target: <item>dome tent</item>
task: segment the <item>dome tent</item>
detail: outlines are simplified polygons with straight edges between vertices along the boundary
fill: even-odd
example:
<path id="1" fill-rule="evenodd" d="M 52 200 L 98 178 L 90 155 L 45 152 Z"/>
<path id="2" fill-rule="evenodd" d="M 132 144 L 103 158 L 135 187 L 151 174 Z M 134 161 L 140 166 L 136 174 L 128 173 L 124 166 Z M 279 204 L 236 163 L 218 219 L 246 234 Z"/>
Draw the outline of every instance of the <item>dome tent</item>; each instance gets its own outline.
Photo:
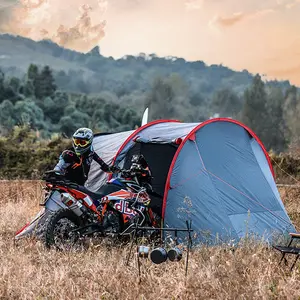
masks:
<path id="1" fill-rule="evenodd" d="M 153 184 L 154 191 L 161 197 L 152 197 L 153 209 L 163 217 L 164 226 L 177 227 L 185 227 L 185 221 L 188 217 L 192 219 L 193 228 L 203 239 L 207 239 L 208 233 L 211 240 L 218 238 L 223 241 L 232 240 L 238 240 L 250 232 L 269 240 L 274 232 L 282 233 L 295 230 L 284 207 L 275 183 L 273 169 L 268 155 L 263 145 L 255 133 L 238 121 L 224 118 L 218 118 L 199 123 L 182 123 L 172 120 L 160 120 L 149 123 L 133 131 L 95 137 L 94 142 L 95 151 L 109 163 L 113 161 L 120 166 L 128 167 L 132 155 L 136 153 L 142 153 L 148 162 L 154 177 Z M 107 181 L 106 175 L 93 163 L 91 168 L 87 185 L 91 189 L 97 189 Z"/>

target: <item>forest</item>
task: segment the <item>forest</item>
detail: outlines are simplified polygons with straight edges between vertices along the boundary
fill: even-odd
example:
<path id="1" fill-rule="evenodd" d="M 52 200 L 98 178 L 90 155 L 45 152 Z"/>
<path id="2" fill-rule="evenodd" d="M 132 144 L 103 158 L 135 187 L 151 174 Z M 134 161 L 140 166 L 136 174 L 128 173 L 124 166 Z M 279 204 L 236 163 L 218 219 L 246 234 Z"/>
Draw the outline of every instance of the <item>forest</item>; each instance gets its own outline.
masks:
<path id="1" fill-rule="evenodd" d="M 142 112 L 149 106 L 149 120 L 164 118 L 177 119 L 184 122 L 201 122 L 213 117 L 227 117 L 237 119 L 251 128 L 263 142 L 270 154 L 277 174 L 281 172 L 275 162 L 295 176 L 299 175 L 300 145 L 300 95 L 299 88 L 286 81 L 267 80 L 259 74 L 250 74 L 247 70 L 235 71 L 221 65 L 207 65 L 202 61 L 191 62 L 175 57 L 159 57 L 154 54 L 141 53 L 135 56 L 130 55 L 117 59 L 102 56 L 98 46 L 86 54 L 63 48 L 52 42 L 45 40 L 37 42 L 26 38 L 4 34 L 0 35 L 0 178 L 38 178 L 46 170 L 53 167 L 61 151 L 70 145 L 70 137 L 78 127 L 87 126 L 98 132 L 117 132 L 135 129 L 141 125 Z"/>
<path id="2" fill-rule="evenodd" d="M 22 77 L 8 76 L 4 71 L 0 71 L 0 131 L 2 136 L 6 136 L 11 133 L 15 126 L 28 125 L 31 129 L 36 131 L 40 138 L 50 138 L 54 134 L 61 134 L 65 137 L 70 137 L 76 128 L 83 126 L 91 127 L 95 132 L 116 132 L 134 129 L 140 125 L 142 112 L 145 107 L 150 107 L 150 120 L 165 118 L 179 119 L 184 122 L 201 122 L 213 116 L 230 117 L 239 120 L 247 125 L 261 138 L 267 149 L 278 153 L 288 150 L 289 146 L 298 144 L 299 138 L 300 121 L 298 117 L 300 112 L 300 93 L 294 85 L 284 89 L 280 84 L 270 86 L 264 82 L 259 74 L 255 75 L 249 85 L 241 95 L 228 87 L 217 90 L 208 98 L 202 98 L 201 94 L 190 98 L 190 87 L 186 80 L 176 73 L 165 76 L 159 75 L 154 77 L 148 90 L 136 98 L 132 97 L 135 91 L 131 91 L 129 95 L 125 94 L 119 95 L 111 91 L 105 90 L 98 93 L 90 93 L 70 92 L 58 87 L 58 78 L 54 77 L 52 68 L 47 65 L 40 67 L 31 63 L 26 72 Z"/>
<path id="3" fill-rule="evenodd" d="M 129 130 L 139 124 L 139 119 L 135 110 L 125 105 L 120 104 L 115 99 L 117 96 L 109 92 L 104 92 L 94 96 L 90 95 L 75 93 L 68 93 L 57 89 L 57 86 L 53 77 L 51 68 L 48 65 L 40 69 L 35 65 L 29 65 L 27 73 L 24 78 L 10 77 L 5 76 L 4 72 L 0 72 L 0 122 L 2 136 L 8 133 L 17 125 L 30 125 L 31 128 L 39 132 L 42 138 L 49 138 L 54 133 L 61 133 L 68 138 L 78 127 L 85 126 L 91 127 L 97 132 L 104 131 L 111 132 Z"/>

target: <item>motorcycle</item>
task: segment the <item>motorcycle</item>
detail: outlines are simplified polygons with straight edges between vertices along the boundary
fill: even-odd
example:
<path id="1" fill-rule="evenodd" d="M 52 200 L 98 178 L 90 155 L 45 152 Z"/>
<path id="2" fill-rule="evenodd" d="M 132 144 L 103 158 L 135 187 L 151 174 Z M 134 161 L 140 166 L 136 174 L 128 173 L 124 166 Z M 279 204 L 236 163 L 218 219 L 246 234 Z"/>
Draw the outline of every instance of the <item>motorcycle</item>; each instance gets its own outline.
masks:
<path id="1" fill-rule="evenodd" d="M 134 163 L 130 170 L 119 170 L 121 176 L 110 180 L 95 193 L 82 186 L 64 179 L 63 176 L 54 171 L 49 171 L 45 173 L 46 188 L 45 189 L 45 200 L 42 204 L 46 209 L 42 212 L 30 223 L 23 228 L 16 234 L 16 238 L 19 238 L 39 223 L 39 233 L 48 249 L 54 244 L 58 249 L 65 245 L 73 245 L 81 238 L 98 235 L 103 237 L 107 236 L 122 237 L 131 235 L 137 226 L 160 227 L 160 217 L 154 213 L 149 206 L 151 200 L 148 191 L 152 191 L 151 184 L 140 183 L 139 176 L 139 165 Z"/>

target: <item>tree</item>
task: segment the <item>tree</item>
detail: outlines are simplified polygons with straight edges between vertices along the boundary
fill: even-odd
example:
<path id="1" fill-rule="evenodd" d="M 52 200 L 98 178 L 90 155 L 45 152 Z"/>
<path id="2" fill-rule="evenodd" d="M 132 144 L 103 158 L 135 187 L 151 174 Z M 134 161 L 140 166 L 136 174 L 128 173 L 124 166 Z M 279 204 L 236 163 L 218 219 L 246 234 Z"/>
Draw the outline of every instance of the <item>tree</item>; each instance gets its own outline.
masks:
<path id="1" fill-rule="evenodd" d="M 113 111 L 110 103 L 106 103 L 103 108 L 103 119 L 106 123 L 110 123 L 111 122 L 111 118 Z"/>
<path id="2" fill-rule="evenodd" d="M 103 111 L 100 109 L 95 109 L 91 119 L 89 125 L 92 130 L 100 131 L 101 128 L 103 124 Z"/>
<path id="3" fill-rule="evenodd" d="M 262 140 L 264 143 L 267 139 L 269 125 L 268 124 L 269 120 L 269 116 L 266 103 L 267 103 L 267 96 L 264 83 L 261 79 L 260 75 L 257 74 L 253 79 L 251 87 L 246 90 L 244 94 L 244 104 L 241 117 L 242 121 L 254 131 Z"/>
<path id="4" fill-rule="evenodd" d="M 242 103 L 238 96 L 230 89 L 229 88 L 225 88 L 216 92 L 213 97 L 211 105 L 212 107 L 213 113 L 219 113 L 221 117 L 234 117 L 241 111 L 242 107 Z"/>
<path id="5" fill-rule="evenodd" d="M 24 84 L 21 90 L 22 94 L 24 94 L 25 97 L 31 97 L 29 98 L 35 97 L 35 89 L 34 82 L 31 80 L 27 80 Z"/>
<path id="6" fill-rule="evenodd" d="M 34 83 L 37 79 L 39 75 L 39 71 L 37 65 L 33 64 L 30 64 L 27 71 L 27 80 L 29 81 L 33 81 Z"/>
<path id="7" fill-rule="evenodd" d="M 69 102 L 69 99 L 67 94 L 62 92 L 56 92 L 54 96 L 51 98 L 48 96 L 47 98 L 52 100 L 53 101 L 49 101 L 48 105 L 47 109 L 45 106 L 45 113 L 50 117 L 51 121 L 56 125 L 64 114 L 64 109 L 68 106 Z M 44 99 L 44 105 L 46 105 L 46 101 Z"/>
<path id="8" fill-rule="evenodd" d="M 83 126 L 90 126 L 93 128 L 110 131 L 121 130 L 125 128 L 133 129 L 138 120 L 136 111 L 127 107 L 131 107 L 129 102 L 121 103 L 117 96 L 112 92 L 103 90 L 100 94 L 90 96 L 63 92 L 54 90 L 52 71 L 47 65 L 40 73 L 38 66 L 33 64 L 29 66 L 25 77 L 21 79 L 14 77 L 5 77 L 5 73 L 1 72 L 0 81 L 0 92 L 1 102 L 5 101 L 1 107 L 0 119 L 1 133 L 6 135 L 10 131 L 12 126 L 25 124 L 36 130 L 39 129 L 39 137 L 49 137 L 53 133 L 62 131 L 66 134 L 70 135 L 77 128 Z M 81 73 L 74 71 L 74 78 L 78 75 L 83 78 Z M 140 93 L 136 93 L 135 99 L 140 99 Z M 131 104 L 134 107 L 137 101 Z"/>
<path id="9" fill-rule="evenodd" d="M 70 137 L 75 131 L 77 128 L 82 127 L 88 127 L 89 121 L 90 121 L 88 115 L 78 111 L 74 111 L 70 116 L 65 116 L 61 118 L 60 123 L 60 128 L 62 132 L 66 135 Z"/>
<path id="10" fill-rule="evenodd" d="M 44 127 L 44 115 L 43 110 L 36 105 L 31 99 L 26 99 L 23 101 L 18 101 L 15 105 L 14 110 L 16 121 L 18 124 L 23 125 L 29 125 L 33 128 L 38 129 L 43 129 Z"/>
<path id="11" fill-rule="evenodd" d="M 40 100 L 44 99 L 46 97 L 53 97 L 55 93 L 57 87 L 56 86 L 54 78 L 52 74 L 52 71 L 48 65 L 46 65 L 42 70 L 37 79 L 36 84 L 36 94 L 36 98 Z"/>
<path id="12" fill-rule="evenodd" d="M 76 108 L 84 112 L 90 116 L 92 116 L 95 110 L 99 109 L 103 109 L 103 107 L 107 101 L 103 98 L 98 95 L 96 97 L 84 95 L 80 97 L 81 98 L 77 101 L 76 102 Z"/>
<path id="13" fill-rule="evenodd" d="M 60 131 L 65 134 L 65 135 L 69 137 L 75 132 L 76 128 L 77 128 L 72 119 L 70 116 L 65 116 L 61 118 L 60 123 Z"/>
<path id="14" fill-rule="evenodd" d="M 177 73 L 173 73 L 166 78 L 158 77 L 154 79 L 152 87 L 146 98 L 145 106 L 149 107 L 149 120 L 159 119 L 170 118 L 183 120 L 186 119 L 190 122 L 194 114 L 197 109 L 191 105 L 189 97 L 188 89 L 188 85 Z"/>
<path id="15" fill-rule="evenodd" d="M 5 101 L 4 94 L 4 82 L 5 76 L 1 69 L 0 70 L 0 101 L 1 103 L 4 99 Z"/>
<path id="16" fill-rule="evenodd" d="M 31 97 L 34 95 L 36 98 L 38 94 L 39 96 L 40 91 L 39 80 L 39 71 L 37 65 L 33 64 L 30 64 L 27 71 L 26 78 L 24 86 L 24 93 L 26 97 Z"/>
<path id="17" fill-rule="evenodd" d="M 295 139 L 296 136 L 299 136 L 299 131 L 300 127 L 299 116 L 300 103 L 297 91 L 297 88 L 294 86 L 292 86 L 286 91 L 283 106 L 283 116 L 287 125 L 288 129 L 288 139 L 291 140 Z"/>
<path id="18" fill-rule="evenodd" d="M 11 130 L 15 124 L 14 113 L 14 107 L 11 101 L 7 100 L 4 100 L 0 105 L 0 124 L 6 128 L 6 129 Z"/>
<path id="19" fill-rule="evenodd" d="M 74 104 L 71 104 L 69 105 L 65 108 L 63 113 L 65 117 L 66 116 L 69 116 L 75 112 L 76 110 L 76 108 Z"/>
<path id="20" fill-rule="evenodd" d="M 11 77 L 9 81 L 9 84 L 8 84 L 11 88 L 14 94 L 17 94 L 15 95 L 19 94 L 21 86 L 21 82 L 19 78 L 13 77 Z"/>
<path id="21" fill-rule="evenodd" d="M 281 89 L 277 87 L 278 88 L 272 88 L 270 93 L 267 99 L 267 107 L 269 119 L 268 123 L 268 133 L 265 139 L 265 145 L 267 149 L 271 149 L 276 152 L 281 152 L 286 149 L 287 141 L 287 135 L 286 137 L 287 127 L 285 121 L 283 117 L 283 109 L 284 97 Z"/>
<path id="22" fill-rule="evenodd" d="M 175 112 L 174 105 L 175 93 L 170 84 L 160 77 L 154 79 L 152 88 L 146 100 L 146 106 L 149 107 L 149 116 L 151 120 L 159 119 L 172 118 Z"/>

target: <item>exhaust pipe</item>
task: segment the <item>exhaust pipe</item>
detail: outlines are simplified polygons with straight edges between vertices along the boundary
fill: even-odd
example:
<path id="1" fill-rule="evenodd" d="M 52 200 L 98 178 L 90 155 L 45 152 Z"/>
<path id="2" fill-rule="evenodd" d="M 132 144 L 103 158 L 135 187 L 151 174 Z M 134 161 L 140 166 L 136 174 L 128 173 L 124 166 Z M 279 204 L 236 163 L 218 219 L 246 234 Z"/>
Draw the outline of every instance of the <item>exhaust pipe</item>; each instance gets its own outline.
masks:
<path id="1" fill-rule="evenodd" d="M 61 201 L 71 210 L 78 216 L 80 217 L 83 213 L 82 209 L 80 209 L 84 206 L 72 196 L 70 194 L 66 193 L 62 193 L 61 196 Z"/>

